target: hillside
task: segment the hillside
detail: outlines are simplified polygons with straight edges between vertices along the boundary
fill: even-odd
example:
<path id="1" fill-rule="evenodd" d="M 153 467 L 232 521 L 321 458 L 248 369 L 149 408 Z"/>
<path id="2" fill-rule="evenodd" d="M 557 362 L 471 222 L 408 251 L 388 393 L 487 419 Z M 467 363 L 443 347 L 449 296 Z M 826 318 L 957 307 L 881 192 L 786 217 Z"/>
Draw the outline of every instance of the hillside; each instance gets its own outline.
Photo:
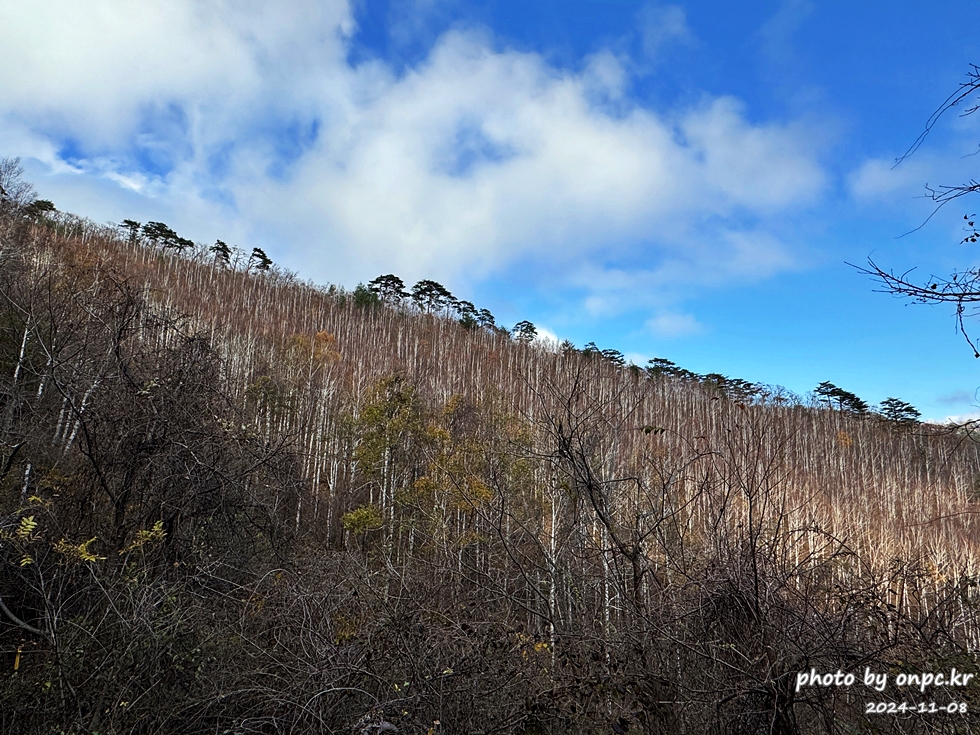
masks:
<path id="1" fill-rule="evenodd" d="M 404 733 L 795 733 L 972 731 L 980 725 L 976 714 L 866 715 L 865 701 L 902 700 L 902 690 L 796 686 L 800 672 L 976 670 L 980 631 L 976 604 L 980 562 L 980 452 L 971 431 L 892 421 L 800 401 L 773 389 L 739 400 L 708 384 L 664 376 L 571 348 L 549 348 L 402 303 L 385 303 L 303 283 L 289 273 L 221 264 L 206 247 L 166 248 L 119 230 L 8 198 L 0 210 L 0 466 L 0 647 L 4 651 L 0 727 L 5 732 L 128 733 L 362 732 L 366 717 L 384 718 Z M 980 705 L 971 688 L 928 693 L 938 703 Z"/>

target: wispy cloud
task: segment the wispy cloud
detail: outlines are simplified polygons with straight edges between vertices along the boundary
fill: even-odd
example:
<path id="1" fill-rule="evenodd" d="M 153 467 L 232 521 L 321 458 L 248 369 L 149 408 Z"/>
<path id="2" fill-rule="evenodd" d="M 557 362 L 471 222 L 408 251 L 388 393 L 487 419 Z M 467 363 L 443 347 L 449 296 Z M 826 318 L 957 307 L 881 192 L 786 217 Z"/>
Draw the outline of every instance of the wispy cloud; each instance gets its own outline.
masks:
<path id="1" fill-rule="evenodd" d="M 663 313 L 650 318 L 646 323 L 646 327 L 654 336 L 669 338 L 679 338 L 698 334 L 704 331 L 704 327 L 693 315 L 680 313 Z"/>
<path id="2" fill-rule="evenodd" d="M 944 405 L 973 404 L 978 403 L 978 396 L 976 391 L 958 390 L 940 396 L 936 398 L 936 402 Z"/>
<path id="3" fill-rule="evenodd" d="M 923 182 L 928 179 L 928 163 L 921 158 L 910 160 L 896 166 L 895 161 L 876 158 L 866 160 L 847 176 L 847 181 L 852 195 L 860 201 L 870 201 L 895 200 L 895 195 L 901 192 L 910 195 L 922 193 Z"/>
<path id="4" fill-rule="evenodd" d="M 643 52 L 648 59 L 655 59 L 668 45 L 682 43 L 691 44 L 694 40 L 694 35 L 688 25 L 685 12 L 679 5 L 662 5 L 651 3 L 642 7 L 638 14 L 638 23 L 641 36 Z"/>
<path id="5" fill-rule="evenodd" d="M 771 63 L 784 64 L 795 58 L 795 50 L 794 37 L 813 12 L 814 5 L 807 0 L 783 0 L 775 14 L 765 23 L 758 33 L 761 40 L 763 53 Z"/>

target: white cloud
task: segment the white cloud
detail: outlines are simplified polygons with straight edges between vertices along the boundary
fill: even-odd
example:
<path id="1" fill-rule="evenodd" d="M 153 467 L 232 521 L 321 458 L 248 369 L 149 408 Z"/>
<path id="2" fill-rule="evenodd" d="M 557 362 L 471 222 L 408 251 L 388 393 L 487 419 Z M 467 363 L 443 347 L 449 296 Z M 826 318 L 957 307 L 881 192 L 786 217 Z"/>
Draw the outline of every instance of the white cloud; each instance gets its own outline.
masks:
<path id="1" fill-rule="evenodd" d="M 16 59 L 15 72 L 0 76 L 0 96 L 5 111 L 28 117 L 36 127 L 84 139 L 87 144 L 110 148 L 134 133 L 143 118 L 157 116 L 170 105 L 195 105 L 186 133 L 190 138 L 209 130 L 192 130 L 196 122 L 229 124 L 237 106 L 253 103 L 275 90 L 273 84 L 278 80 L 280 96 L 296 92 L 291 79 L 325 67 L 335 67 L 343 58 L 342 34 L 352 29 L 350 13 L 344 1 L 295 0 L 274 6 L 257 2 L 204 2 L 196 0 L 98 0 L 80 5 L 70 0 L 51 0 L 42 4 L 10 3 L 0 4 L 0 42 L 8 58 Z"/>
<path id="2" fill-rule="evenodd" d="M 435 39 L 433 27 L 440 21 L 448 19 L 455 0 L 403 0 L 390 4 L 387 9 L 388 21 L 387 33 L 392 43 L 403 48 L 422 45 L 426 46 Z"/>
<path id="3" fill-rule="evenodd" d="M 545 349 L 552 351 L 558 351 L 562 341 L 560 337 L 554 332 L 540 325 L 536 325 L 536 332 L 535 343 Z"/>
<path id="4" fill-rule="evenodd" d="M 622 61 L 609 50 L 604 50 L 588 56 L 582 77 L 585 89 L 591 100 L 600 103 L 607 100 L 611 102 L 619 102 L 624 99 L 629 85 L 629 75 Z"/>
<path id="5" fill-rule="evenodd" d="M 645 326 L 654 336 L 669 338 L 677 338 L 691 336 L 702 332 L 705 328 L 693 315 L 680 313 L 662 313 L 647 320 Z"/>
<path id="6" fill-rule="evenodd" d="M 30 155 L 49 166 L 70 209 L 72 188 L 104 191 L 107 181 L 118 190 L 119 218 L 132 215 L 133 191 L 146 198 L 148 210 L 173 209 L 177 230 L 204 240 L 228 231 L 266 246 L 281 262 L 316 280 L 350 281 L 385 270 L 410 279 L 479 277 L 531 258 L 550 263 L 549 278 L 572 277 L 584 266 L 601 270 L 631 242 L 646 241 L 649 259 L 632 280 L 706 282 L 762 277 L 790 266 L 794 260 L 765 225 L 765 217 L 815 201 L 827 180 L 804 124 L 751 124 L 734 98 L 707 98 L 694 109 L 659 113 L 630 103 L 628 70 L 613 53 L 597 52 L 580 73 L 557 70 L 539 55 L 496 48 L 490 36 L 454 30 L 440 37 L 425 62 L 399 76 L 379 61 L 350 67 L 345 56 L 354 22 L 347 2 L 302 0 L 276 5 L 188 0 L 92 0 L 83 12 L 69 0 L 53 0 L 38 7 L 9 3 L 0 6 L 0 45 L 19 62 L 15 72 L 0 76 L 0 155 Z M 654 19 L 665 39 L 685 36 L 682 12 L 666 8 Z M 596 289 L 596 298 L 616 303 L 616 295 Z M 615 111 L 601 101 L 619 100 Z"/>
<path id="7" fill-rule="evenodd" d="M 937 424 L 953 424 L 957 425 L 980 420 L 980 412 L 970 412 L 970 413 L 955 415 L 950 415 L 940 419 L 923 419 L 924 423 Z"/>
<path id="8" fill-rule="evenodd" d="M 732 98 L 723 96 L 705 108 L 688 115 L 681 126 L 690 147 L 687 153 L 697 156 L 700 176 L 733 204 L 764 211 L 775 209 L 813 198 L 823 188 L 825 177 L 807 143 L 808 132 L 800 125 L 751 125 L 744 120 L 740 103 Z"/>

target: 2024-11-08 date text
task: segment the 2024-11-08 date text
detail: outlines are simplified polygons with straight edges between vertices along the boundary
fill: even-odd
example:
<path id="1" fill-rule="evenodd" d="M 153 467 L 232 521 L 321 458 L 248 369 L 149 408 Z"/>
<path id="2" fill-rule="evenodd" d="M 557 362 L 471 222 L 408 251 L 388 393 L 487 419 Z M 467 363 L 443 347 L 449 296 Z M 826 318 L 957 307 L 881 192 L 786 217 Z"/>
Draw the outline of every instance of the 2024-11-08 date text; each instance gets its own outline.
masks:
<path id="1" fill-rule="evenodd" d="M 966 702 L 953 702 L 945 705 L 929 702 L 912 703 L 904 702 L 899 703 L 893 702 L 867 702 L 865 714 L 936 714 L 940 713 L 957 714 L 965 714 L 968 708 Z"/>

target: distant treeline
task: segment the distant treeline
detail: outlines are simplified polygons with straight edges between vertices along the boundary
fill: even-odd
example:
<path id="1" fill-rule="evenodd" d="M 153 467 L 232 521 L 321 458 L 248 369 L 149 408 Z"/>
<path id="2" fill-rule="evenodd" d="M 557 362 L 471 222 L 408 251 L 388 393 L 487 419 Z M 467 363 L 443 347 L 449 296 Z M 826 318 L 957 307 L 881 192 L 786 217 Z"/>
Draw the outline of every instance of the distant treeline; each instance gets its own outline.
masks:
<path id="1" fill-rule="evenodd" d="M 458 299 L 442 284 L 430 279 L 420 280 L 409 290 L 403 280 L 394 274 L 384 274 L 366 284 L 358 284 L 349 296 L 358 307 L 386 306 L 396 308 L 410 303 L 421 312 L 455 318 L 465 329 L 482 328 L 508 335 L 523 343 L 532 343 L 537 336 L 537 327 L 528 320 L 519 321 L 509 330 L 498 325 L 492 313 L 487 308 L 477 308 L 472 302 Z M 219 239 L 209 247 L 180 236 L 165 223 L 155 221 L 144 223 L 125 218 L 118 226 L 131 244 L 147 244 L 181 253 L 195 251 L 210 253 L 216 265 L 266 272 L 274 263 L 261 248 L 255 247 L 248 256 Z M 922 415 L 913 405 L 898 398 L 888 397 L 874 408 L 855 394 L 826 381 L 814 388 L 813 397 L 823 405 L 860 416 L 873 415 L 898 424 L 916 424 Z M 663 376 L 679 380 L 699 383 L 716 392 L 719 397 L 739 401 L 751 401 L 774 390 L 769 386 L 715 373 L 699 374 L 678 366 L 667 358 L 652 358 L 642 370 L 652 377 Z M 627 363 L 623 353 L 615 349 L 599 349 L 593 341 L 580 350 L 583 355 L 601 357 L 613 365 L 638 370 L 637 366 Z M 35 199 L 22 208 L 22 214 L 34 220 L 51 222 L 47 215 L 57 210 L 51 201 Z M 336 286 L 328 286 L 326 292 L 343 300 L 347 298 L 347 291 Z M 564 339 L 558 347 L 564 353 L 579 351 L 572 342 Z M 785 399 L 800 402 L 800 398 L 777 386 L 776 391 Z"/>

